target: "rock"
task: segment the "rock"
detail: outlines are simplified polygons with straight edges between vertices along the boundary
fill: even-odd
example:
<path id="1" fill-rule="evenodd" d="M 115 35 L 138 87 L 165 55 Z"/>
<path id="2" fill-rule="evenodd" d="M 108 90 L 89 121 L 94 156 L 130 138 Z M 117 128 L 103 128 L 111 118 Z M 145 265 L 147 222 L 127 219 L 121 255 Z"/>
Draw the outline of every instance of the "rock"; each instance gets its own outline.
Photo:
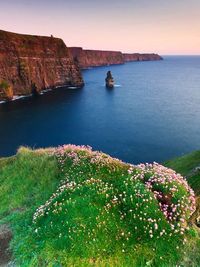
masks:
<path id="1" fill-rule="evenodd" d="M 145 61 L 156 60 L 160 60 L 163 58 L 156 54 L 142 54 L 136 53 L 130 54 L 126 53 L 126 54 L 119 51 L 111 51 L 91 50 L 84 50 L 83 48 L 79 47 L 69 47 L 69 52 L 70 50 L 71 55 L 78 64 L 82 69 L 99 66 L 113 65 L 118 64 L 123 64 L 127 62 L 134 61 Z"/>
<path id="2" fill-rule="evenodd" d="M 124 56 L 124 60 L 125 62 L 138 61 L 152 61 L 163 60 L 163 58 L 157 54 L 149 53 L 151 54 L 142 54 L 136 53 L 130 54 L 132 53 L 128 54 L 130 53 L 124 53 L 123 56 Z"/>
<path id="3" fill-rule="evenodd" d="M 197 166 L 191 170 L 187 176 L 187 178 L 191 178 L 189 177 L 200 174 L 200 166 Z"/>
<path id="4" fill-rule="evenodd" d="M 48 37 L 25 35 L 12 33 L 0 30 L 0 82 L 4 84 L 0 86 L 0 100 L 8 100 L 12 99 L 13 95 L 26 95 L 34 93 L 34 94 L 38 93 L 44 89 L 51 88 L 55 88 L 58 86 L 69 86 L 82 87 L 84 84 L 79 66 L 75 63 L 70 54 L 69 50 L 61 39 L 52 37 Z M 5 83 L 7 87 L 5 90 Z"/>
<path id="5" fill-rule="evenodd" d="M 72 56 L 77 63 L 78 61 L 79 66 L 83 69 L 93 67 L 110 65 L 119 64 L 124 64 L 124 60 L 123 55 L 121 52 L 117 51 L 111 51 L 91 50 L 85 50 L 80 47 L 70 47 L 69 49 Z"/>
<path id="6" fill-rule="evenodd" d="M 114 86 L 114 80 L 112 76 L 111 71 L 108 71 L 107 74 L 107 76 L 105 80 L 106 82 L 106 87 L 109 88 L 113 88 Z"/>
<path id="7" fill-rule="evenodd" d="M 7 266 L 9 263 L 11 258 L 11 254 L 9 250 L 9 244 L 12 237 L 12 233 L 10 229 L 7 225 L 1 225 L 0 228 L 0 266 Z"/>
<path id="8" fill-rule="evenodd" d="M 200 232 L 200 197 L 197 197 L 196 200 L 196 209 L 194 213 L 192 215 L 190 219 L 190 224 L 192 225 L 196 225 L 198 228 Z"/>

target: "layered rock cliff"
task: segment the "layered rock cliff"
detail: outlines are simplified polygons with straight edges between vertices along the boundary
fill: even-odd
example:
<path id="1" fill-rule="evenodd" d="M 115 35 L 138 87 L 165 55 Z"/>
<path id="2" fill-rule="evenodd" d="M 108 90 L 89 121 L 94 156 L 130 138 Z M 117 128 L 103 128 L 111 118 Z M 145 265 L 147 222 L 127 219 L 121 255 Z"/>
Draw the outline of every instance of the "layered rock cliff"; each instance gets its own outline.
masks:
<path id="1" fill-rule="evenodd" d="M 138 61 L 147 61 L 162 60 L 163 58 L 157 54 L 152 53 L 148 54 L 144 54 L 134 53 L 130 54 L 132 53 L 124 53 L 123 56 L 124 56 L 124 60 L 125 62 Z"/>
<path id="2" fill-rule="evenodd" d="M 122 52 L 118 51 L 111 51 L 91 50 L 84 50 L 83 48 L 79 47 L 69 47 L 69 49 L 74 59 L 79 65 L 81 69 L 92 67 L 110 65 L 119 64 L 123 64 L 127 62 L 134 61 L 145 61 L 156 60 L 160 60 L 163 58 L 157 54 L 141 54 L 137 53 L 129 54 L 127 53 L 123 54 Z"/>
<path id="3" fill-rule="evenodd" d="M 25 95 L 33 93 L 37 93 L 48 88 L 54 88 L 58 86 L 72 86 L 81 87 L 84 85 L 79 66 L 74 62 L 68 49 L 62 40 L 58 38 L 26 35 L 12 33 L 4 31 L 0 31 L 0 100 L 8 100 L 12 99 L 14 95 Z"/>
<path id="4" fill-rule="evenodd" d="M 51 88 L 55 88 L 59 86 L 71 86 L 82 87 L 84 83 L 81 75 L 80 68 L 85 68 L 116 64 L 123 64 L 129 61 L 136 61 L 159 60 L 163 58 L 156 54 L 140 54 L 136 53 L 132 54 L 124 54 L 119 51 L 84 50 L 80 47 L 75 47 L 67 48 L 63 41 L 58 38 L 27 35 L 12 33 L 0 30 L 0 100 L 11 100 L 15 96 L 25 95 L 34 93 L 34 95 L 45 89 Z"/>
<path id="5" fill-rule="evenodd" d="M 111 51 L 91 50 L 85 50 L 80 47 L 70 47 L 69 49 L 74 59 L 79 65 L 82 68 L 87 68 L 92 67 L 109 65 L 116 64 L 123 64 L 124 62 L 124 58 L 122 53 L 118 51 Z"/>

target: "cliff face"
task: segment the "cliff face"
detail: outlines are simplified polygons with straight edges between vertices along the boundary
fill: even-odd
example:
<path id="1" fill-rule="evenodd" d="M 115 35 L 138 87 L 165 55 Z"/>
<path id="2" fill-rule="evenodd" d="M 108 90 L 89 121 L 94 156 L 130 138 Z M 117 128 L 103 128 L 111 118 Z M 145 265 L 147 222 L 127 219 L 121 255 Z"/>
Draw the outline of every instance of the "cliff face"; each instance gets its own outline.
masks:
<path id="1" fill-rule="evenodd" d="M 80 70 L 77 64 L 75 64 L 68 49 L 62 40 L 57 38 L 25 35 L 18 34 L 2 31 L 0 31 L 0 100 L 9 100 L 13 98 L 13 95 L 23 95 L 40 92 L 44 89 L 50 88 L 54 88 L 58 86 L 72 86 L 83 87 L 83 81 Z"/>
<path id="2" fill-rule="evenodd" d="M 124 62 L 124 58 L 122 53 L 117 51 L 111 51 L 91 50 L 85 50 L 81 48 L 77 47 L 73 47 L 69 48 L 72 55 L 74 59 L 79 65 L 82 68 L 87 68 L 91 67 L 108 65 L 117 64 L 123 64 Z"/>
<path id="3" fill-rule="evenodd" d="M 149 61 L 162 60 L 163 58 L 157 54 L 143 54 L 135 53 L 131 54 L 127 53 L 124 53 L 123 56 L 124 56 L 124 60 L 125 62 L 138 61 Z"/>
<path id="4" fill-rule="evenodd" d="M 82 69 L 91 67 L 118 64 L 123 64 L 127 62 L 134 61 L 145 61 L 156 60 L 160 60 L 163 58 L 156 54 L 141 54 L 137 53 L 129 54 L 128 53 L 124 54 L 121 52 L 111 51 L 91 50 L 85 50 L 80 47 L 70 47 L 69 49 L 71 53 L 71 54 L 74 59 Z"/>

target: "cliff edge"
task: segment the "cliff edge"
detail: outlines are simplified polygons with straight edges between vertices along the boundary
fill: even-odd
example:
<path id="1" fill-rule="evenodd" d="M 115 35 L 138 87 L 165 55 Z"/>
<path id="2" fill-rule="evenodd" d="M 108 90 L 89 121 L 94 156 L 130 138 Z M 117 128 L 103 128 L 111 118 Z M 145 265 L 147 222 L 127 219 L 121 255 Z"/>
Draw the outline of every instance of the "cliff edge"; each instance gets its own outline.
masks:
<path id="1" fill-rule="evenodd" d="M 123 56 L 124 56 L 124 60 L 125 62 L 140 61 L 150 61 L 163 60 L 163 59 L 160 55 L 152 53 L 145 54 L 135 53 L 124 53 Z"/>
<path id="2" fill-rule="evenodd" d="M 69 47 L 69 49 L 74 59 L 82 69 L 92 67 L 109 65 L 116 64 L 122 64 L 124 63 L 124 59 L 123 54 L 119 51 L 111 51 L 91 50 L 86 50 L 80 47 Z"/>
<path id="3" fill-rule="evenodd" d="M 25 35 L 8 32 L 0 30 L 0 100 L 10 100 L 17 95 L 26 95 L 34 93 L 38 93 L 44 89 L 50 88 L 54 88 L 58 86 L 72 86 L 81 87 L 84 85 L 80 70 L 77 64 L 75 64 L 64 42 L 60 38 Z"/>
<path id="4" fill-rule="evenodd" d="M 86 50 L 80 47 L 69 47 L 69 50 L 71 54 L 74 59 L 82 69 L 88 68 L 91 67 L 102 66 L 119 64 L 123 64 L 127 62 L 136 61 L 147 61 L 162 60 L 162 57 L 157 54 L 149 53 L 150 54 L 130 53 L 123 53 L 119 51 L 113 51 L 91 50 Z"/>

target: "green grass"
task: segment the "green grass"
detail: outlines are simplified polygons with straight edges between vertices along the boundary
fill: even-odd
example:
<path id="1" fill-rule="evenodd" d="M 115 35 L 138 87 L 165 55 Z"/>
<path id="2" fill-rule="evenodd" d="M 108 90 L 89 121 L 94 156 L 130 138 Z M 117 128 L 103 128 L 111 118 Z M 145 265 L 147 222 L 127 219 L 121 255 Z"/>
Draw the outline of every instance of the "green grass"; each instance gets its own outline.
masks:
<path id="1" fill-rule="evenodd" d="M 200 166 L 200 151 L 195 151 L 195 152 L 188 154 L 184 156 L 173 159 L 168 161 L 164 163 L 164 165 L 175 170 L 177 172 L 185 176 L 187 176 L 187 179 L 189 183 L 195 192 L 199 197 L 200 193 L 200 172 L 196 174 L 195 172 L 193 175 L 193 171 L 195 167 Z"/>
<path id="2" fill-rule="evenodd" d="M 8 82 L 4 80 L 3 79 L 0 83 L 0 89 L 2 89 L 6 91 L 8 90 L 9 86 Z"/>
<path id="3" fill-rule="evenodd" d="M 186 200 L 182 203 L 186 210 L 188 204 L 187 199 L 188 191 L 175 181 L 168 181 L 163 185 L 155 182 L 151 191 L 147 189 L 145 183 L 151 179 L 154 169 L 149 169 L 144 176 L 144 180 L 137 178 L 133 179 L 137 174 L 141 175 L 142 171 L 101 153 L 97 153 L 83 148 L 68 147 L 63 155 L 62 150 L 55 154 L 52 149 L 44 150 L 33 150 L 22 147 L 14 157 L 0 159 L 0 224 L 6 223 L 11 226 L 13 233 L 13 238 L 11 246 L 16 265 L 21 267 L 32 266 L 47 266 L 51 267 L 76 266 L 131 266 L 135 267 L 152 266 L 189 266 L 200 267 L 200 248 L 198 230 L 192 226 L 181 235 L 177 234 L 170 235 L 171 231 L 168 222 L 158 206 L 159 202 L 153 196 L 152 189 L 163 193 L 163 196 L 169 196 L 172 187 L 177 186 L 177 190 L 170 201 L 176 203 L 186 196 Z M 192 163 L 188 165 L 188 169 L 184 166 L 185 175 L 198 162 L 191 158 Z M 158 230 L 154 230 L 155 222 L 147 222 L 147 218 L 153 218 L 157 223 Z M 151 239 L 148 232 L 153 228 L 153 236 Z M 181 173 L 181 163 L 177 160 L 177 165 Z M 163 229 L 167 232 L 160 238 L 160 233 Z M 166 164 L 174 164 L 172 168 L 177 166 L 172 160 Z M 183 244 L 185 237 L 187 241 Z"/>

